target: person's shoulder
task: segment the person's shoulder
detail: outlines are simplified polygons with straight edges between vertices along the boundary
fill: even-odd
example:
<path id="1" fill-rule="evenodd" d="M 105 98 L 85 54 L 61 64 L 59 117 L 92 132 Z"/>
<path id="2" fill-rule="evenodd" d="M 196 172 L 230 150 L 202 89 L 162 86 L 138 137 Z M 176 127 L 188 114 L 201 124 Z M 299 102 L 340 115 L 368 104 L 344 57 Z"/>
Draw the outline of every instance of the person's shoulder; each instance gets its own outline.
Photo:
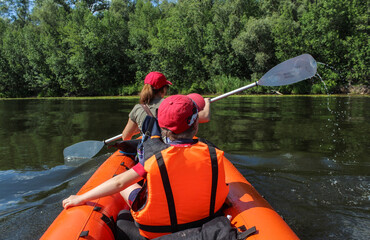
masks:
<path id="1" fill-rule="evenodd" d="M 138 118 L 140 114 L 144 111 L 142 108 L 140 104 L 136 104 L 131 111 L 129 115 L 130 119 L 134 121 L 136 123 L 138 123 Z"/>
<path id="2" fill-rule="evenodd" d="M 142 104 L 136 104 L 133 108 L 131 112 L 131 113 L 136 115 L 136 116 L 143 112 L 144 112 L 144 110 L 142 106 L 140 105 Z"/>
<path id="3" fill-rule="evenodd" d="M 142 108 L 140 104 L 135 104 L 132 110 L 133 111 L 137 111 L 137 110 Z"/>

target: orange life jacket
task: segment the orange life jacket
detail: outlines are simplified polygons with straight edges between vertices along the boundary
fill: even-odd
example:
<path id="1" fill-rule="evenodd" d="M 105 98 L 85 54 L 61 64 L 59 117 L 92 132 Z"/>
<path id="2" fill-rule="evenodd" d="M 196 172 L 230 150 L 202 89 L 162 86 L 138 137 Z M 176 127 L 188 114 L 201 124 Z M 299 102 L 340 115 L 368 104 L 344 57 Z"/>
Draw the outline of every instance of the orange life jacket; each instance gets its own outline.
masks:
<path id="1" fill-rule="evenodd" d="M 149 145 L 154 149 L 161 149 L 145 161 L 144 167 L 147 172 L 147 177 L 146 188 L 143 188 L 141 193 L 136 199 L 141 198 L 142 203 L 138 206 L 135 206 L 135 199 L 131 211 L 141 235 L 150 239 L 189 228 L 200 226 L 215 216 L 220 210 L 227 196 L 229 189 L 225 182 L 225 175 L 223 162 L 224 156 L 224 152 L 199 141 L 195 144 L 184 147 L 182 146 L 171 146 L 162 142 L 158 139 L 151 139 Z M 145 156 L 149 148 L 144 145 Z"/>

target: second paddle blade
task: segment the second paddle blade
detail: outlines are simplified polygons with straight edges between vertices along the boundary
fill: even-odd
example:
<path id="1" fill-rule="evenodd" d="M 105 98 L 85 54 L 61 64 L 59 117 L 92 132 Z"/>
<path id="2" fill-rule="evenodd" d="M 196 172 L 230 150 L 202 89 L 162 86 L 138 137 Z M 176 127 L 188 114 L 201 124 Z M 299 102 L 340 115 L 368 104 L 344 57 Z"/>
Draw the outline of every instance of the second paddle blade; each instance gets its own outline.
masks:
<path id="1" fill-rule="evenodd" d="M 65 159 L 72 158 L 91 158 L 97 154 L 102 148 L 104 146 L 104 142 L 100 141 L 84 141 L 75 144 L 64 149 L 63 154 Z"/>

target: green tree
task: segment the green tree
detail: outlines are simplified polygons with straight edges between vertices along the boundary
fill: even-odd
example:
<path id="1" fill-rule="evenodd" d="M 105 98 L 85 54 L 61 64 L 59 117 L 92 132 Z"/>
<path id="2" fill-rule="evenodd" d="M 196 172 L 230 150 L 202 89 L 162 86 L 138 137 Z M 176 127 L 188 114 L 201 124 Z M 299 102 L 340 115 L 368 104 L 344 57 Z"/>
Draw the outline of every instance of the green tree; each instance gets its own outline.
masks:
<path id="1" fill-rule="evenodd" d="M 307 5 L 302 1 L 294 1 L 287 0 L 279 2 L 281 3 L 271 11 L 272 35 L 274 40 L 275 48 L 274 48 L 276 59 L 277 59 L 276 64 L 304 53 L 311 53 L 310 47 L 302 44 L 303 40 L 302 38 L 300 20 L 302 16 L 307 10 Z M 278 90 L 282 93 L 292 93 L 301 94 L 310 92 L 312 83 L 309 81 L 305 81 L 296 84 L 278 87 Z"/>
<path id="2" fill-rule="evenodd" d="M 23 27 L 28 21 L 28 20 L 30 13 L 31 6 L 31 1 L 29 0 L 4 0 L 0 2 L 0 16 L 10 19 L 15 23 L 18 24 Z"/>
<path id="3" fill-rule="evenodd" d="M 66 33 L 66 37 L 64 41 L 67 43 L 68 55 L 68 61 L 71 71 L 72 86 L 75 87 L 72 94 L 93 95 L 117 94 L 118 89 L 122 82 L 129 81 L 133 77 L 128 68 L 130 61 L 126 54 L 128 46 L 128 28 L 126 20 L 117 14 L 106 11 L 98 17 L 93 15 L 83 4 L 77 5 L 77 9 L 73 12 L 70 20 L 64 29 Z"/>
<path id="4" fill-rule="evenodd" d="M 161 17 L 161 13 L 159 8 L 154 6 L 149 0 L 138 0 L 132 12 L 129 16 L 128 29 L 129 27 L 129 33 L 128 39 L 131 47 L 127 50 L 129 57 L 134 61 L 130 67 L 131 70 L 136 72 L 136 80 L 141 83 L 145 76 L 151 69 L 156 68 L 151 66 L 152 55 L 151 50 L 152 46 L 150 41 L 157 33 L 157 22 Z M 153 70 L 159 71 L 159 68 Z"/>
<path id="5" fill-rule="evenodd" d="M 351 33 L 347 35 L 344 44 L 347 50 L 346 56 L 344 56 L 346 63 L 345 68 L 348 69 L 345 76 L 348 80 L 350 84 L 363 84 L 369 86 L 370 84 L 369 80 L 370 46 L 370 41 L 368 33 L 369 33 L 370 29 L 368 22 L 368 5 L 365 1 L 355 0 L 349 2 L 348 9 L 348 13 L 350 21 L 352 26 Z"/>
<path id="6" fill-rule="evenodd" d="M 343 56 L 347 56 L 348 49 L 345 43 L 346 38 L 353 32 L 354 25 L 351 20 L 348 14 L 348 6 L 351 1 L 342 1 L 328 0 L 326 1 L 316 1 L 315 3 L 309 4 L 308 11 L 302 14 L 302 18 L 300 20 L 302 42 L 305 46 L 305 49 L 313 55 L 319 61 L 329 65 L 341 72 L 346 72 L 345 68 L 347 64 L 346 60 Z M 342 81 L 336 73 L 335 75 L 332 71 L 321 68 L 322 75 L 330 92 L 338 91 L 338 86 L 340 86 Z"/>
<path id="7" fill-rule="evenodd" d="M 125 0 L 36 0 L 32 2 L 28 0 L 2 0 L 0 6 L 0 96 L 11 97 L 36 96 L 103 95 L 129 94 L 137 93 L 146 74 L 150 71 L 161 71 L 175 84 L 173 93 L 177 92 L 186 93 L 190 91 L 220 93 L 245 85 L 247 81 L 256 80 L 272 67 L 283 61 L 304 53 L 309 53 L 320 63 L 318 70 L 330 92 L 338 92 L 350 85 L 369 85 L 369 68 L 368 5 L 365 1 L 355 0 L 264 0 L 181 0 L 177 1 Z M 326 93 L 321 81 L 301 81 L 303 82 L 277 88 L 281 93 Z M 255 92 L 267 92 L 271 89 L 258 87 L 250 91 Z"/>
<path id="8" fill-rule="evenodd" d="M 0 18 L 0 97 L 6 97 L 8 93 L 9 94 L 6 88 L 6 82 L 8 81 L 9 77 L 8 75 L 9 71 L 8 67 L 7 60 L 4 56 L 3 50 L 4 51 L 3 43 L 3 39 L 4 35 L 7 30 L 8 25 L 7 21 L 2 18 Z"/>
<path id="9" fill-rule="evenodd" d="M 236 38 L 232 41 L 232 45 L 234 50 L 237 55 L 245 59 L 246 69 L 248 69 L 247 73 L 251 74 L 250 79 L 257 80 L 264 73 L 270 68 L 275 65 L 276 61 L 274 51 L 275 48 L 271 30 L 271 18 L 266 18 L 260 19 L 250 18 L 245 24 L 243 29 Z"/>
<path id="10" fill-rule="evenodd" d="M 207 28 L 207 41 L 205 47 L 204 45 L 207 62 L 207 69 L 212 79 L 221 79 L 226 82 L 231 79 L 249 79 L 251 72 L 246 61 L 246 58 L 239 52 L 235 51 L 235 47 L 240 49 L 242 47 L 233 45 L 238 39 L 241 40 L 240 35 L 244 28 L 245 23 L 252 17 L 257 17 L 261 14 L 256 1 L 215 1 L 212 11 L 212 22 L 208 23 Z M 243 46 L 244 42 L 240 41 L 240 42 Z"/>
<path id="11" fill-rule="evenodd" d="M 2 46 L 3 48 L 2 53 L 2 57 L 4 66 L 1 68 L 7 72 L 3 75 L 2 84 L 3 94 L 9 97 L 23 97 L 27 96 L 31 94 L 31 89 L 32 83 L 30 82 L 30 78 L 26 78 L 26 74 L 29 69 L 28 61 L 26 55 L 24 54 L 26 48 L 24 40 L 24 32 L 22 29 L 12 28 L 8 28 L 6 32 L 4 33 Z"/>
<path id="12" fill-rule="evenodd" d="M 164 18 L 159 20 L 157 24 L 158 34 L 152 37 L 150 43 L 152 47 L 151 50 L 153 57 L 151 64 L 152 68 L 162 70 L 168 78 L 172 79 L 177 84 L 173 87 L 179 89 L 189 87 L 192 82 L 198 81 L 204 79 L 204 70 L 201 62 L 203 54 L 202 44 L 205 32 L 203 27 L 208 20 L 207 12 L 206 10 L 210 8 L 207 1 L 180 1 L 175 5 L 169 6 L 165 9 Z"/>
<path id="13" fill-rule="evenodd" d="M 40 87 L 39 96 L 62 96 L 67 92 L 71 90 L 68 86 L 71 84 L 68 72 L 70 68 L 68 64 L 67 65 L 68 55 L 66 49 L 67 45 L 64 43 L 65 37 L 64 28 L 67 22 L 70 9 L 66 6 L 61 5 L 52 0 L 45 0 L 35 5 L 32 17 L 32 21 L 37 24 L 33 25 L 34 38 L 29 40 L 30 49 L 34 49 L 30 55 L 32 64 L 37 71 L 37 78 L 39 79 Z"/>

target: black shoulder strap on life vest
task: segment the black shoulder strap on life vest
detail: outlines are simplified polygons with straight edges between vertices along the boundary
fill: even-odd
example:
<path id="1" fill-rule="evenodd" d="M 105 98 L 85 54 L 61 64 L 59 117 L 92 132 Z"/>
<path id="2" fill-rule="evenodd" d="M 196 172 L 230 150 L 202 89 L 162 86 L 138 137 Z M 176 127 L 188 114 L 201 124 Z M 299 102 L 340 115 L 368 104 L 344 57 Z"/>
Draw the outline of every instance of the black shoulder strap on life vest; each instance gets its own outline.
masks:
<path id="1" fill-rule="evenodd" d="M 218 164 L 216 150 L 214 147 L 210 147 L 209 145 L 210 159 L 211 157 L 212 175 L 212 184 L 211 191 L 210 208 L 210 212 L 209 214 L 211 218 L 213 218 L 215 213 L 214 211 L 215 209 L 216 196 L 218 179 Z"/>
<path id="2" fill-rule="evenodd" d="M 175 204 L 172 189 L 170 183 L 168 174 L 164 161 L 161 151 L 155 155 L 160 172 L 166 196 L 168 209 L 169 211 L 170 218 L 171 224 L 171 232 L 176 232 L 177 230 L 177 218 Z"/>
<path id="3" fill-rule="evenodd" d="M 210 214 L 208 214 L 212 217 L 215 213 L 214 212 L 216 197 L 217 186 L 218 180 L 218 165 L 216 149 L 218 147 L 211 142 L 207 140 L 202 138 L 198 138 L 199 141 L 204 143 L 208 145 L 209 150 L 211 158 L 212 174 L 212 186 L 210 204 Z"/>
<path id="4" fill-rule="evenodd" d="M 163 226 L 159 226 L 145 225 L 136 223 L 139 228 L 145 231 L 158 233 L 173 232 L 181 231 L 187 229 L 201 226 L 216 216 L 222 215 L 222 208 L 215 213 L 215 206 L 217 189 L 218 177 L 218 164 L 216 150 L 214 147 L 209 147 L 209 151 L 211 160 L 212 170 L 212 180 L 211 193 L 209 215 L 205 218 L 195 221 L 183 224 L 177 224 L 177 217 L 175 203 L 171 186 L 166 166 L 161 151 L 154 154 L 159 168 L 166 196 L 169 213 L 170 217 L 171 225 Z M 166 146 L 168 147 L 170 145 L 161 143 Z M 145 154 L 147 150 L 145 147 Z"/>

